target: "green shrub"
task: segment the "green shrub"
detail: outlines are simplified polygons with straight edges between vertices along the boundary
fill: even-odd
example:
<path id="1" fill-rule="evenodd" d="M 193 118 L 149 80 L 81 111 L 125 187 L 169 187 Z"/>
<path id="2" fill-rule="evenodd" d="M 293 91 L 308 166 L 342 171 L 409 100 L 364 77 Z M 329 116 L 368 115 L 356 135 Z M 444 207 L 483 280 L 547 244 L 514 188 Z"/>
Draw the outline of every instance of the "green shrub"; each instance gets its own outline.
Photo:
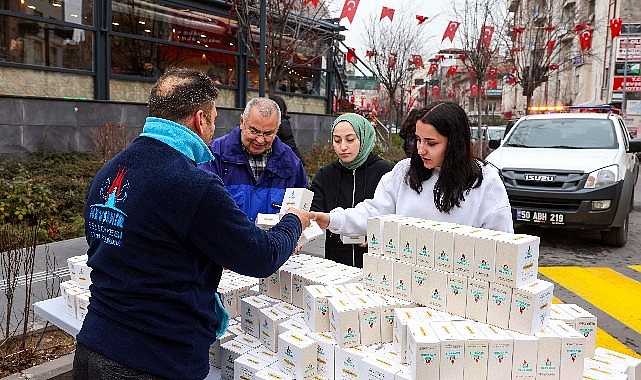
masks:
<path id="1" fill-rule="evenodd" d="M 4 172 L 0 177 L 0 210 L 0 223 L 12 224 L 16 224 L 24 222 L 33 225 L 37 225 L 38 221 L 46 218 L 56 211 L 56 205 L 49 188 L 44 184 L 31 177 L 25 168 L 19 166 L 16 172 L 9 179 Z"/>

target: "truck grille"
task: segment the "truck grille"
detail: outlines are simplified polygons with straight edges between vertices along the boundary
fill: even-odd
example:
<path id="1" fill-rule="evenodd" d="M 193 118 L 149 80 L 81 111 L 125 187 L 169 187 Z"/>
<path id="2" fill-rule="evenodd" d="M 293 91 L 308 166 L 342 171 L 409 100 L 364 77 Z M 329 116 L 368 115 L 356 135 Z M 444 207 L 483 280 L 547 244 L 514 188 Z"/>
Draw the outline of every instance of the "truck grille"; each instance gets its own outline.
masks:
<path id="1" fill-rule="evenodd" d="M 563 172 L 547 171 L 543 172 L 524 169 L 515 170 L 505 169 L 501 171 L 506 188 L 513 188 L 537 190 L 538 189 L 552 189 L 564 191 L 576 191 L 582 188 L 587 178 L 587 174 L 578 172 Z"/>
<path id="2" fill-rule="evenodd" d="M 511 207 L 515 208 L 534 209 L 545 209 L 568 212 L 577 211 L 581 204 L 581 200 L 563 199 L 559 199 L 534 197 L 512 196 L 508 196 Z"/>

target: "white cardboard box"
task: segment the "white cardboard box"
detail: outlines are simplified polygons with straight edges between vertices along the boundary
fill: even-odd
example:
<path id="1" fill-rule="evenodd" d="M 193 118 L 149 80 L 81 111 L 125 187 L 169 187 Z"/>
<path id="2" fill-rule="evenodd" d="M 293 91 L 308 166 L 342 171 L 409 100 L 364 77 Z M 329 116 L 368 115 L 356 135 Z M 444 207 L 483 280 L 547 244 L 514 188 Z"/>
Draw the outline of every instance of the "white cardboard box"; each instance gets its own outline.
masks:
<path id="1" fill-rule="evenodd" d="M 509 329 L 526 334 L 532 334 L 548 325 L 553 293 L 553 283 L 544 280 L 538 279 L 526 285 L 513 289 L 509 323 Z"/>
<path id="2" fill-rule="evenodd" d="M 284 214 L 289 208 L 293 208 L 306 211 L 310 211 L 310 209 L 314 194 L 313 192 L 305 188 L 287 188 L 285 192 L 279 213 Z"/>
<path id="3" fill-rule="evenodd" d="M 549 325 L 533 334 L 538 338 L 539 344 L 538 343 L 537 365 L 536 364 L 537 379 L 550 379 L 557 380 L 560 378 L 561 366 L 561 337 Z M 563 378 L 566 379 L 574 379 L 572 378 Z"/>
<path id="4" fill-rule="evenodd" d="M 496 244 L 499 237 L 505 234 L 504 232 L 489 230 L 483 230 L 485 231 L 476 235 L 474 260 L 473 265 L 473 277 L 493 282 L 495 278 L 496 264 Z"/>
<path id="5" fill-rule="evenodd" d="M 412 267 L 412 273 L 411 296 L 410 300 L 415 303 L 424 306 L 428 304 L 429 296 L 429 278 L 431 271 L 429 268 L 420 265 L 416 265 Z"/>
<path id="6" fill-rule="evenodd" d="M 278 352 L 280 367 L 284 372 L 297 379 L 308 379 L 316 376 L 317 366 L 316 341 L 307 336 L 290 330 L 279 334 Z"/>
<path id="7" fill-rule="evenodd" d="M 369 355 L 373 355 L 375 351 L 374 349 L 366 346 L 361 346 L 342 348 L 336 345 L 335 354 L 335 380 L 355 380 L 359 379 L 361 368 L 361 363 L 363 358 Z"/>
<path id="8" fill-rule="evenodd" d="M 439 223 L 431 221 L 424 221 L 416 224 L 416 264 L 428 268 L 434 268 L 434 259 L 435 255 L 434 246 L 434 236 L 436 227 Z"/>
<path id="9" fill-rule="evenodd" d="M 305 320 L 309 328 L 314 332 L 329 331 L 329 322 L 328 299 L 331 295 L 323 285 L 310 285 L 304 287 L 304 312 Z"/>
<path id="10" fill-rule="evenodd" d="M 520 234 L 510 235 L 506 234 L 500 236 L 496 246 L 496 263 L 495 281 L 504 285 L 515 287 L 523 286 L 528 284 L 537 278 L 538 270 L 538 263 L 540 238 L 535 236 Z"/>
<path id="11" fill-rule="evenodd" d="M 393 296 L 402 300 L 411 301 L 412 270 L 412 264 L 402 261 L 398 260 L 393 263 Z"/>
<path id="12" fill-rule="evenodd" d="M 384 215 L 380 216 L 370 217 L 367 222 L 367 231 L 368 253 L 376 255 L 382 255 L 382 248 L 385 243 L 384 243 L 382 231 L 383 231 L 383 226 L 382 224 L 383 220 L 391 218 L 396 218 L 396 215 Z"/>
<path id="13" fill-rule="evenodd" d="M 489 290 L 489 282 L 481 279 L 469 278 L 468 285 L 466 308 L 465 316 L 470 319 L 481 322 L 486 322 L 487 317 Z"/>
<path id="14" fill-rule="evenodd" d="M 626 376 L 622 379 L 627 380 L 628 377 L 626 373 L 628 366 L 621 362 L 613 361 L 597 356 L 592 358 L 586 357 L 584 361 L 584 373 L 590 370 L 592 370 L 599 373 L 599 379 L 604 376 L 607 376 L 607 379 L 616 379 L 617 377 Z"/>
<path id="15" fill-rule="evenodd" d="M 512 288 L 504 285 L 493 282 L 491 282 L 489 289 L 487 307 L 487 314 L 486 323 L 507 329 L 509 324 L 510 309 L 512 294 Z"/>
<path id="16" fill-rule="evenodd" d="M 464 368 L 464 379 L 469 380 L 486 380 L 488 376 L 489 341 L 487 337 L 474 321 L 466 320 L 454 321 L 452 323 L 459 333 L 463 336 L 465 349 Z"/>
<path id="17" fill-rule="evenodd" d="M 378 263 L 378 255 L 374 255 L 370 253 L 363 253 L 363 276 L 362 283 L 365 289 L 373 291 L 377 291 L 378 287 L 377 285 L 378 273 L 377 265 Z"/>
<path id="18" fill-rule="evenodd" d="M 478 328 L 488 337 L 488 362 L 487 367 L 488 379 L 507 379 L 511 378 L 514 347 L 514 338 L 503 329 L 486 324 L 479 323 Z"/>
<path id="19" fill-rule="evenodd" d="M 584 369 L 585 352 L 584 347 L 586 343 L 585 337 L 575 329 L 563 322 L 564 321 L 554 320 L 550 322 L 549 327 L 557 333 L 561 338 L 560 365 L 560 379 L 580 379 Z"/>
<path id="20" fill-rule="evenodd" d="M 641 359 L 636 358 L 625 354 L 601 347 L 597 347 L 595 350 L 595 357 L 604 358 L 611 361 L 617 361 L 623 363 L 629 367 L 626 372 L 629 380 L 637 380 L 641 379 Z"/>
<path id="21" fill-rule="evenodd" d="M 379 257 L 377 265 L 378 279 L 379 277 L 378 283 L 377 292 L 389 296 L 393 296 L 394 294 L 393 286 L 394 282 L 393 270 L 396 259 L 391 258 L 387 257 Z"/>
<path id="22" fill-rule="evenodd" d="M 407 329 L 409 324 L 418 324 L 420 320 L 415 308 L 396 308 L 394 311 L 394 320 L 393 343 L 398 350 L 398 355 L 402 363 L 406 363 L 407 345 Z"/>
<path id="23" fill-rule="evenodd" d="M 368 380 L 395 380 L 395 375 L 403 368 L 399 363 L 395 363 L 382 357 L 376 355 L 364 357 L 361 362 L 360 373 L 359 379 Z"/>
<path id="24" fill-rule="evenodd" d="M 435 333 L 441 342 L 440 379 L 459 380 L 464 379 L 464 366 L 465 358 L 464 353 L 465 349 L 463 336 L 456 330 L 452 322 L 433 322 L 431 325 Z"/>
<path id="25" fill-rule="evenodd" d="M 475 236 L 483 230 L 477 228 L 466 226 L 457 225 L 457 226 L 451 228 L 454 233 L 453 267 L 453 272 L 459 274 L 469 277 L 473 277 L 473 270 L 475 246 L 476 237 Z"/>
<path id="26" fill-rule="evenodd" d="M 454 233 L 452 228 L 457 226 L 446 224 L 437 226 L 434 237 L 434 268 L 446 272 L 453 272 L 454 239 Z"/>
<path id="27" fill-rule="evenodd" d="M 260 341 L 269 349 L 275 352 L 278 350 L 277 343 L 278 345 L 279 324 L 289 318 L 289 316 L 275 307 L 271 306 L 260 310 L 260 314 L 259 318 L 260 324 Z"/>
<path id="28" fill-rule="evenodd" d="M 360 345 L 369 345 L 381 343 L 381 309 L 380 304 L 369 297 L 365 295 L 358 295 L 351 298 L 358 310 L 358 315 L 360 327 Z"/>
<path id="29" fill-rule="evenodd" d="M 538 344 L 538 338 L 532 335 L 528 335 L 509 330 L 505 331 L 513 337 L 513 348 L 514 346 L 512 365 L 512 380 L 536 380 L 536 375 Z"/>
<path id="30" fill-rule="evenodd" d="M 240 342 L 233 340 L 228 341 L 228 342 L 221 344 L 221 376 L 223 380 L 234 380 L 234 361 L 242 355 L 251 350 L 251 347 L 245 345 Z"/>
<path id="31" fill-rule="evenodd" d="M 448 284 L 446 298 L 446 310 L 447 312 L 463 316 L 465 315 L 468 287 L 468 277 L 460 274 L 452 273 L 448 273 Z"/>
<path id="32" fill-rule="evenodd" d="M 435 269 L 430 271 L 428 277 L 427 295 L 428 299 L 425 305 L 434 309 L 441 311 L 446 311 L 446 302 L 448 283 L 448 272 Z"/>
<path id="33" fill-rule="evenodd" d="M 255 296 L 243 298 L 241 301 L 241 328 L 247 333 L 257 338 L 260 338 L 260 310 L 272 306 L 268 303 L 257 298 Z"/>
<path id="34" fill-rule="evenodd" d="M 381 255 L 388 258 L 397 259 L 399 258 L 399 252 L 400 224 L 404 217 L 399 215 L 393 218 L 387 218 L 382 220 L 382 238 L 383 238 L 381 250 Z"/>
<path id="35" fill-rule="evenodd" d="M 440 340 L 429 324 L 421 323 L 410 323 L 407 327 L 407 362 L 410 368 L 411 379 L 439 379 L 441 354 Z"/>
<path id="36" fill-rule="evenodd" d="M 238 380 L 253 379 L 256 372 L 272 363 L 263 362 L 262 360 L 248 353 L 246 353 L 238 357 L 234 362 L 234 380 Z"/>
<path id="37" fill-rule="evenodd" d="M 361 339 L 359 315 L 359 311 L 353 303 L 346 298 L 340 297 L 331 297 L 328 302 L 329 310 L 329 315 L 330 331 L 340 347 L 351 347 L 361 345 Z"/>
<path id="38" fill-rule="evenodd" d="M 586 310 L 575 304 L 558 304 L 553 305 L 555 309 L 562 310 L 571 316 L 574 320 L 573 327 L 582 334 L 586 338 L 585 351 L 585 357 L 590 357 L 594 356 L 596 345 L 597 323 L 597 317 Z"/>
<path id="39" fill-rule="evenodd" d="M 256 225 L 260 228 L 264 230 L 268 230 L 277 224 L 278 224 L 283 214 L 270 214 L 258 213 L 256 217 Z"/>
<path id="40" fill-rule="evenodd" d="M 335 351 L 337 344 L 336 340 L 327 332 L 318 333 L 310 332 L 306 334 L 316 342 L 317 360 L 317 376 L 329 379 L 334 377 L 335 373 Z"/>
<path id="41" fill-rule="evenodd" d="M 411 264 L 416 264 L 417 246 L 416 248 L 417 226 L 417 222 L 411 220 L 401 221 L 399 228 L 399 260 Z"/>
<path id="42" fill-rule="evenodd" d="M 91 267 L 88 266 L 86 261 L 78 261 L 73 263 L 74 271 L 76 275 L 74 280 L 77 282 L 77 286 L 85 290 L 88 290 L 91 283 L 90 272 L 91 274 Z"/>

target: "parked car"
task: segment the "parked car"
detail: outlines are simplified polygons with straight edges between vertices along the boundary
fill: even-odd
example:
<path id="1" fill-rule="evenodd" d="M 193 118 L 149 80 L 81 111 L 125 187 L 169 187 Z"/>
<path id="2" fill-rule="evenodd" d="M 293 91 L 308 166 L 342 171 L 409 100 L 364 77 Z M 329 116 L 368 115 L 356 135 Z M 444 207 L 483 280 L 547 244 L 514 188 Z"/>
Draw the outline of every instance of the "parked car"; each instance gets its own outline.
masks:
<path id="1" fill-rule="evenodd" d="M 581 112 L 528 115 L 516 121 L 502 142 L 495 140 L 490 141 L 491 146 L 497 149 L 486 157 L 486 161 L 496 168 L 504 182 L 509 198 L 515 225 L 534 225 L 542 227 L 592 229 L 600 231 L 602 243 L 621 248 L 627 243 L 629 215 L 634 203 L 634 187 L 638 178 L 639 164 L 636 152 L 641 152 L 641 140 L 631 139 L 623 119 L 615 113 L 591 113 Z"/>

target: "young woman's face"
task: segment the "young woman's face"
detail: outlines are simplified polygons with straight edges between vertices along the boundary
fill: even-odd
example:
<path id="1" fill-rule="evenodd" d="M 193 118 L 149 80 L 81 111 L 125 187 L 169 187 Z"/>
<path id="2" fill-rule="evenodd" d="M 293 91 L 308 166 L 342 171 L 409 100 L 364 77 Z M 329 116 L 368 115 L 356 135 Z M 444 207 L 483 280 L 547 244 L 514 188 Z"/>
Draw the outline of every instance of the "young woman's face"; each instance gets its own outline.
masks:
<path id="1" fill-rule="evenodd" d="M 348 163 L 354 161 L 360 150 L 360 142 L 351 124 L 346 121 L 341 121 L 335 126 L 333 134 L 333 146 L 337 155 L 343 162 Z"/>
<path id="2" fill-rule="evenodd" d="M 448 138 L 440 134 L 433 125 L 418 120 L 416 124 L 416 141 L 418 153 L 422 160 L 425 168 L 432 169 L 439 167 L 441 167 L 444 161 L 448 142 Z"/>

